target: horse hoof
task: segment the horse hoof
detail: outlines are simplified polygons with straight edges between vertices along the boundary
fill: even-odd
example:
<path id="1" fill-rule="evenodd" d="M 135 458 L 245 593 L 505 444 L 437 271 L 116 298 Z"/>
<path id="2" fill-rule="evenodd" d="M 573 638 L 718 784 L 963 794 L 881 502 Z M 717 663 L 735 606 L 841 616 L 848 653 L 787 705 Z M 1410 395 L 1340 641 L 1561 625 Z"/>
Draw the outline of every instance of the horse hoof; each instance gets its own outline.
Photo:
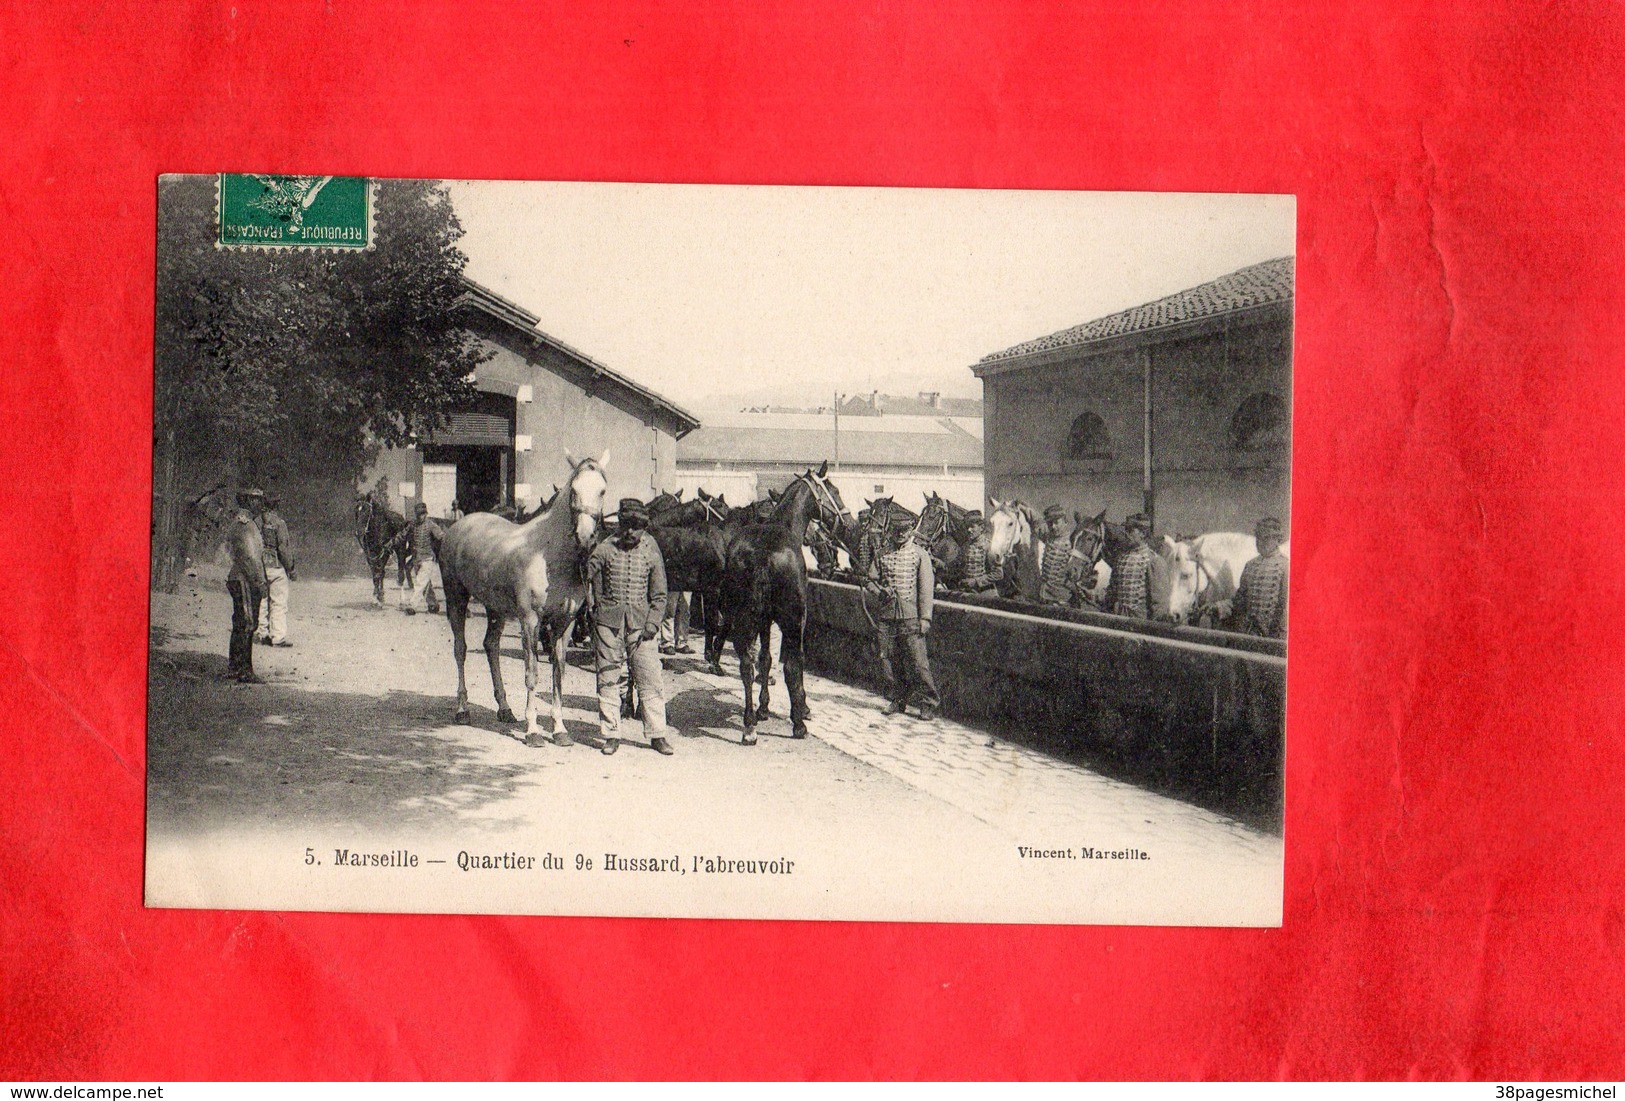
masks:
<path id="1" fill-rule="evenodd" d="M 542 748 L 548 744 L 548 740 L 540 733 L 534 733 L 526 735 L 523 744 L 532 748 Z"/>
<path id="2" fill-rule="evenodd" d="M 712 675 L 720 677 L 724 675 L 723 671 L 719 663 L 713 661 L 708 668 L 708 672 Z"/>
<path id="3" fill-rule="evenodd" d="M 768 707 L 764 706 L 757 709 L 754 714 L 753 723 L 759 723 L 772 717 Z"/>
<path id="4" fill-rule="evenodd" d="M 808 729 L 804 723 L 797 723 L 793 725 L 792 739 L 805 739 L 808 735 Z"/>
<path id="5" fill-rule="evenodd" d="M 573 745 L 574 741 L 571 735 L 565 731 L 557 731 L 552 736 L 553 744 L 560 747 L 568 747 Z"/>
<path id="6" fill-rule="evenodd" d="M 454 723 L 461 725 L 471 725 L 471 719 L 470 712 L 465 709 L 457 711 L 454 715 Z"/>
<path id="7" fill-rule="evenodd" d="M 742 745 L 747 746 L 753 746 L 757 744 L 758 740 L 753 730 L 747 728 L 742 737 Z"/>
<path id="8" fill-rule="evenodd" d="M 517 718 L 513 712 L 508 707 L 502 707 L 497 714 L 498 721 L 509 723 L 517 722 Z"/>

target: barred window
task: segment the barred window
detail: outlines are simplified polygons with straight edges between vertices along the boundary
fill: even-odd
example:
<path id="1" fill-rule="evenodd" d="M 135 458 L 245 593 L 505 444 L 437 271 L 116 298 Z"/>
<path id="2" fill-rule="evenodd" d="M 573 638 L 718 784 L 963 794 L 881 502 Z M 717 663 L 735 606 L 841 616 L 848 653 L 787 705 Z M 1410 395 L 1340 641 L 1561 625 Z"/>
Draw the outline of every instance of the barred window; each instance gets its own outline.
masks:
<path id="1" fill-rule="evenodd" d="M 1104 421 L 1098 414 L 1086 411 L 1075 418 L 1071 424 L 1066 445 L 1066 458 L 1075 460 L 1098 459 L 1110 459 L 1112 455 L 1109 435 Z"/>
<path id="2" fill-rule="evenodd" d="M 1256 450 L 1284 444 L 1288 425 L 1288 419 L 1285 404 L 1278 395 L 1267 392 L 1259 392 L 1251 395 L 1241 402 L 1232 417 L 1230 427 L 1230 442 L 1232 447 L 1239 450 Z"/>

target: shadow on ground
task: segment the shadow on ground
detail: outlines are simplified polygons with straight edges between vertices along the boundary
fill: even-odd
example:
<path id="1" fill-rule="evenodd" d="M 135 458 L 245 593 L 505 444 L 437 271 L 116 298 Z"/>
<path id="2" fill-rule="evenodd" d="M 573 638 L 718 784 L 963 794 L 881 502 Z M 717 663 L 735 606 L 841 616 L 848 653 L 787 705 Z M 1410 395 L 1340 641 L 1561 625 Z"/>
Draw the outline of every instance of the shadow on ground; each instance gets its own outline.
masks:
<path id="1" fill-rule="evenodd" d="M 149 683 L 148 799 L 150 821 L 156 830 L 250 829 L 268 826 L 504 830 L 523 821 L 494 807 L 520 793 L 528 777 L 559 760 L 531 752 L 515 763 L 493 763 L 491 746 L 513 741 L 514 726 L 497 722 L 493 708 L 474 704 L 472 727 L 452 727 L 450 698 L 398 690 L 381 695 L 313 690 L 290 682 L 247 686 L 223 681 L 225 658 L 216 655 L 170 651 L 153 665 Z M 573 733 L 593 730 L 585 724 L 571 723 Z M 571 696 L 574 706 L 590 702 Z"/>

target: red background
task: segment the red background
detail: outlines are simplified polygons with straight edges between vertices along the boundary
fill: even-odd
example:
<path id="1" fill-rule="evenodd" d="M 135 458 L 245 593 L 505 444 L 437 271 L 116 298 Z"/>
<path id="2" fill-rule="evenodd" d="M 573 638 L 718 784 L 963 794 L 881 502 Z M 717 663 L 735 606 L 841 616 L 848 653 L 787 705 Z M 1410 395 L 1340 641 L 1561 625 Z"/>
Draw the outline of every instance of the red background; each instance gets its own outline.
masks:
<path id="1" fill-rule="evenodd" d="M 1616 3 L 1320 3 L 1314 12 L 1250 0 L 1075 5 L 944 3 L 611 4 L 594 14 L 499 4 L 141 3 L 12 4 L 0 18 L 0 395 L 0 990 L 0 1077 L 1084 1076 L 1621 1078 L 1625 1072 L 1620 616 L 1625 591 L 1617 438 L 1622 418 L 1622 9 Z M 147 911 L 140 907 L 155 175 L 220 169 L 399 176 L 1295 192 L 1300 215 L 1285 928 L 1270 931 L 406 917 Z"/>

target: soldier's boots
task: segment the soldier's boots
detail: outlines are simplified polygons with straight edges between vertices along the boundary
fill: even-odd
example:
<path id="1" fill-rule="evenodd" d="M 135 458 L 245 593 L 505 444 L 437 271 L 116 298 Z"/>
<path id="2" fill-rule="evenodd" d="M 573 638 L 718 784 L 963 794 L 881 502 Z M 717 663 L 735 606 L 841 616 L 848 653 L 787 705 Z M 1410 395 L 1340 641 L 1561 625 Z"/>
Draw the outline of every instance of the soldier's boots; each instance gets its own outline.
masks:
<path id="1" fill-rule="evenodd" d="M 669 756 L 673 755 L 675 751 L 666 738 L 662 737 L 652 738 L 650 743 L 652 748 L 660 754 L 664 756 Z"/>

